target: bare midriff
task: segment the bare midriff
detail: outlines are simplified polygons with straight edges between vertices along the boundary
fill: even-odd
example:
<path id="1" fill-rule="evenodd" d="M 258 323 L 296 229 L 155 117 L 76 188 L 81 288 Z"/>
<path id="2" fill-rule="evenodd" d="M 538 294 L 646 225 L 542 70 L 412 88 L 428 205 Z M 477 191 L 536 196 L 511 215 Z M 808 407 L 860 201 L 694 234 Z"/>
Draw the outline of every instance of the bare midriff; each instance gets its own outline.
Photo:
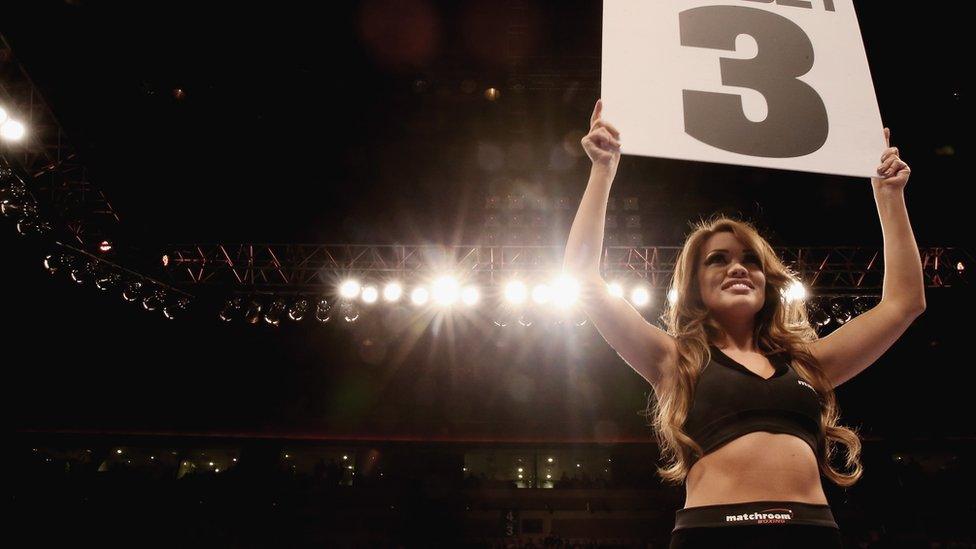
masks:
<path id="1" fill-rule="evenodd" d="M 712 451 L 693 464 L 686 478 L 686 495 L 685 508 L 709 505 L 769 500 L 802 502 L 816 504 L 828 504 L 822 487 L 817 459 L 811 447 L 801 438 L 788 434 L 757 431 L 740 436 Z"/>

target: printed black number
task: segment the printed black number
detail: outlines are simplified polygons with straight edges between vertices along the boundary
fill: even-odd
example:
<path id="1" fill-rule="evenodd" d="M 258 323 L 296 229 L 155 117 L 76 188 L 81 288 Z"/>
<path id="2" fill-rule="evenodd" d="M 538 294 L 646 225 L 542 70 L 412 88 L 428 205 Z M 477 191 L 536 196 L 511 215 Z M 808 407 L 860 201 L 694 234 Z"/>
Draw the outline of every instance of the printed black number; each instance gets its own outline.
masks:
<path id="1" fill-rule="evenodd" d="M 803 29 L 787 18 L 765 10 L 738 6 L 704 6 L 679 12 L 679 28 L 681 44 L 685 46 L 735 51 L 735 39 L 740 34 L 748 34 L 754 38 L 758 46 L 758 54 L 752 59 L 720 58 L 722 84 L 754 89 L 764 96 L 768 107 L 767 118 L 760 122 L 750 121 L 744 114 L 740 95 L 683 89 L 683 100 L 685 131 L 695 139 L 724 150 L 758 157 L 783 158 L 802 156 L 816 151 L 825 143 L 828 133 L 828 121 L 826 109 L 820 95 L 807 84 L 797 79 L 812 68 L 814 60 L 813 46 Z"/>

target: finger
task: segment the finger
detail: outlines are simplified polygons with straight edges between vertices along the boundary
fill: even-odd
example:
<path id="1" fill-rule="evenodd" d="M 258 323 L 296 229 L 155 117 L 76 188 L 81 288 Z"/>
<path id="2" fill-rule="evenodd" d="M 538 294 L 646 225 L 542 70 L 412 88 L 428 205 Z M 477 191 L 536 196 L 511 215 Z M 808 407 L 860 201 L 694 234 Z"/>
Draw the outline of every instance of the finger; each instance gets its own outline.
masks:
<path id="1" fill-rule="evenodd" d="M 894 164 L 894 162 L 898 160 L 897 157 L 891 157 L 880 165 L 877 170 L 880 175 L 884 175 L 886 176 L 892 174 L 892 167 Z"/>
<path id="2" fill-rule="evenodd" d="M 620 148 L 620 142 L 612 136 L 607 128 L 599 128 L 598 133 L 602 138 L 604 143 L 611 147 Z"/>
<path id="3" fill-rule="evenodd" d="M 881 159 L 882 162 L 889 158 L 891 156 L 897 157 L 899 154 L 899 150 L 895 147 L 888 147 L 883 153 Z"/>
<path id="4" fill-rule="evenodd" d="M 602 110 L 602 98 L 598 99 L 595 105 L 594 110 L 591 116 L 591 130 L 593 125 L 599 118 L 600 114 Z"/>
<path id="5" fill-rule="evenodd" d="M 598 119 L 591 128 L 591 131 L 598 127 L 604 127 L 609 130 L 612 135 L 619 140 L 620 134 L 618 129 L 610 123 L 605 121 L 601 119 Z"/>
<path id="6" fill-rule="evenodd" d="M 890 147 L 890 129 L 886 127 L 885 126 L 884 131 L 885 145 L 886 147 Z"/>

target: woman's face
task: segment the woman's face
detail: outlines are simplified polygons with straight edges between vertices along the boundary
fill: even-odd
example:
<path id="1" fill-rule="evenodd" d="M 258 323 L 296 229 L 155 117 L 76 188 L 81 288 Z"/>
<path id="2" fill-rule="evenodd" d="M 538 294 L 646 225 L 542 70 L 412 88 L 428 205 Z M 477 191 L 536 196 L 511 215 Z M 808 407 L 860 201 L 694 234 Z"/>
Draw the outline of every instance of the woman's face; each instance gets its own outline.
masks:
<path id="1" fill-rule="evenodd" d="M 753 317 L 762 309 L 765 299 L 765 278 L 758 254 L 747 247 L 731 233 L 721 232 L 712 235 L 706 240 L 699 253 L 697 278 L 703 302 L 711 313 L 719 317 Z"/>

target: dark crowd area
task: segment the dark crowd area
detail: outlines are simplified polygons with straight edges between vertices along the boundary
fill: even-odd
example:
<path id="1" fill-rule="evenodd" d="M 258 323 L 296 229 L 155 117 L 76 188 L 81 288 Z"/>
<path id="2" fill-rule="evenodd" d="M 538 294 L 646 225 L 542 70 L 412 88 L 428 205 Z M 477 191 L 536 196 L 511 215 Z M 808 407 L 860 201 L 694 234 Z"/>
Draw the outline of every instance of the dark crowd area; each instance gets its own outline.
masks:
<path id="1" fill-rule="evenodd" d="M 495 448 L 431 447 L 427 445 L 325 445 L 294 441 L 254 440 L 223 441 L 150 439 L 113 441 L 102 437 L 68 439 L 23 433 L 15 448 L 15 478 L 12 495 L 14 537 L 41 547 L 96 543 L 104 547 L 319 547 L 374 548 L 459 547 L 467 549 L 526 548 L 667 548 L 675 510 L 683 505 L 684 490 L 662 485 L 648 470 L 654 457 L 653 447 L 611 449 L 604 475 L 564 472 L 548 481 L 504 479 L 504 472 L 477 470 L 468 465 L 493 460 Z M 936 444 L 865 442 L 865 475 L 856 486 L 843 491 L 825 482 L 826 492 L 847 548 L 900 548 L 955 549 L 974 547 L 972 440 Z M 568 450 L 549 452 L 564 460 Z"/>

